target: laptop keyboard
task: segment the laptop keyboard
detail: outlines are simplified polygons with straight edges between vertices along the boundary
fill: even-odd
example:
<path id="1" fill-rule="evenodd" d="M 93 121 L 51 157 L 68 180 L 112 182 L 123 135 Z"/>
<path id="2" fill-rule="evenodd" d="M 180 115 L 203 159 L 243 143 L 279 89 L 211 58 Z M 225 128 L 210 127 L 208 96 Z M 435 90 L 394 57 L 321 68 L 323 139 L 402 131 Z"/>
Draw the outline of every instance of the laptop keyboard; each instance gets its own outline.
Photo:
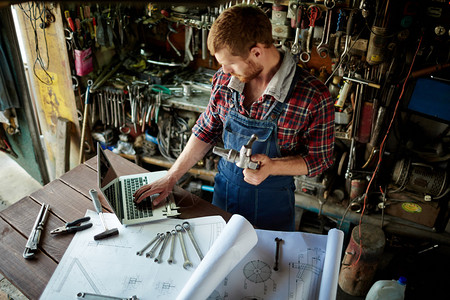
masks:
<path id="1" fill-rule="evenodd" d="M 127 216 L 129 220 L 141 218 L 149 217 L 153 216 L 152 205 L 151 201 L 145 201 L 137 206 L 133 200 L 133 193 L 139 188 L 147 183 L 147 178 L 143 177 L 138 178 L 128 178 L 123 180 L 125 191 L 125 197 L 126 195 L 128 209 L 127 210 Z"/>

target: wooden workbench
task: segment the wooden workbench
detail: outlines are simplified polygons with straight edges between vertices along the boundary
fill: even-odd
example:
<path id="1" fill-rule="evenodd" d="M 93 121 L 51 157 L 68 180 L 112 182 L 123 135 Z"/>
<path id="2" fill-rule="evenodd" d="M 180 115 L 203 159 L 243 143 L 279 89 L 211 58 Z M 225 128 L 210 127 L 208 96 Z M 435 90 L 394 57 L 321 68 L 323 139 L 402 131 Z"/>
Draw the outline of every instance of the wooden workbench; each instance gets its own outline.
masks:
<path id="1" fill-rule="evenodd" d="M 90 188 L 96 188 L 99 193 L 99 198 L 104 208 L 104 211 L 111 212 L 110 208 L 97 186 L 97 165 L 96 156 L 46 185 L 42 188 L 0 212 L 0 272 L 27 297 L 31 299 L 38 299 L 43 292 L 46 286 L 73 237 L 73 234 L 65 234 L 54 236 L 50 234 L 51 230 L 56 228 L 85 215 L 87 209 L 95 210 L 89 194 Z M 212 205 L 208 202 L 180 188 L 176 187 L 174 191 L 175 202 L 179 205 L 180 219 L 185 219 L 213 215 L 221 215 L 227 222 L 232 215 Z M 49 204 L 51 212 L 45 224 L 45 228 L 39 246 L 40 250 L 32 260 L 26 260 L 22 256 L 26 243 L 42 204 Z M 148 171 L 121 157 L 107 150 L 106 153 L 119 176 L 147 172 Z"/>

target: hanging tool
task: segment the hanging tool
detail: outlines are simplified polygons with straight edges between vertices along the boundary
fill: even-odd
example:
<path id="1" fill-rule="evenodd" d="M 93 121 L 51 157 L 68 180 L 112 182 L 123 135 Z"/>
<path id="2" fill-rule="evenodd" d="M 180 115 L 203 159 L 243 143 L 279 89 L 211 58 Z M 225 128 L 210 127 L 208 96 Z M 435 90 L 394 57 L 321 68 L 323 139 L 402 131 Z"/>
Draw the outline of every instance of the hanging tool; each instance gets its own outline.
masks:
<path id="1" fill-rule="evenodd" d="M 250 138 L 247 144 L 242 146 L 239 152 L 233 149 L 226 149 L 219 147 L 213 147 L 213 153 L 222 157 L 228 161 L 235 164 L 239 167 L 245 169 L 245 168 L 254 169 L 254 170 L 259 169 L 260 165 L 259 162 L 255 162 L 251 160 L 252 150 L 252 144 L 259 138 L 253 134 Z"/>
<path id="2" fill-rule="evenodd" d="M 23 255 L 24 259 L 29 259 L 34 258 L 36 252 L 38 248 L 38 243 L 39 245 L 41 235 L 48 215 L 49 208 L 49 204 L 42 204 L 41 208 L 34 224 L 30 235 L 27 242 Z"/>
<path id="3" fill-rule="evenodd" d="M 69 233 L 71 233 L 81 231 L 92 227 L 93 223 L 88 223 L 81 225 L 79 225 L 90 220 L 90 217 L 85 217 L 66 223 L 65 225 L 57 228 L 49 232 L 52 234 Z"/>
<path id="4" fill-rule="evenodd" d="M 310 61 L 311 55 L 311 49 L 313 42 L 314 31 L 315 25 L 316 20 L 320 18 L 320 12 L 321 12 L 319 7 L 315 5 L 312 5 L 308 7 L 307 12 L 308 18 L 310 22 L 309 24 L 308 35 L 306 41 L 306 49 L 300 55 L 300 60 L 305 63 Z"/>
<path id="5" fill-rule="evenodd" d="M 296 16 L 296 28 L 294 41 L 291 47 L 291 53 L 294 55 L 298 55 L 296 54 L 300 53 L 301 48 L 299 44 L 299 37 L 301 33 L 301 25 L 303 17 L 303 13 L 304 7 L 301 5 L 297 7 Z"/>
<path id="6" fill-rule="evenodd" d="M 319 55 L 321 58 L 325 58 L 328 56 L 329 46 L 329 41 L 331 25 L 332 15 L 333 9 L 335 5 L 335 1 L 325 1 L 326 12 L 324 24 L 324 28 L 321 41 L 317 47 L 317 51 Z"/>
<path id="7" fill-rule="evenodd" d="M 94 240 L 98 240 L 107 238 L 113 236 L 120 234 L 117 228 L 109 229 L 108 231 L 108 229 L 105 222 L 102 210 L 102 207 L 98 198 L 97 190 L 93 189 L 92 188 L 89 192 L 89 193 L 94 203 L 96 210 L 100 217 L 101 222 L 104 228 L 104 231 L 94 236 Z"/>
<path id="8" fill-rule="evenodd" d="M 88 122 L 88 115 L 89 107 L 91 103 L 90 98 L 90 90 L 93 83 L 92 80 L 88 80 L 88 83 L 85 95 L 85 101 L 83 119 L 82 129 L 80 143 L 79 160 L 79 164 L 83 163 L 84 151 L 85 137 L 87 124 Z"/>
<path id="9" fill-rule="evenodd" d="M 349 50 L 349 46 L 351 39 L 351 35 L 354 28 L 353 29 L 355 21 L 355 20 L 359 11 L 358 9 L 353 9 L 350 13 L 350 14 L 346 27 L 346 34 L 344 50 L 340 58 L 342 61 L 347 55 Z"/>
<path id="10" fill-rule="evenodd" d="M 77 299 L 92 300 L 138 300 L 137 296 L 135 295 L 132 296 L 128 298 L 119 297 L 111 296 L 96 294 L 90 293 L 80 292 L 78 293 L 77 294 Z"/>

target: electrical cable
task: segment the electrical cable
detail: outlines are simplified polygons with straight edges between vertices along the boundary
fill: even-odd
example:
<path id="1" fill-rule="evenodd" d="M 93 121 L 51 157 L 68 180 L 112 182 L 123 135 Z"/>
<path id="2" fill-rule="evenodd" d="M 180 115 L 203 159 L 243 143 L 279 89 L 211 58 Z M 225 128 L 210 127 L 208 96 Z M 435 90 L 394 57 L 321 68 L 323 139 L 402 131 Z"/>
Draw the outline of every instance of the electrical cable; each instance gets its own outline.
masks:
<path id="1" fill-rule="evenodd" d="M 46 64 L 41 55 L 41 51 L 39 45 L 39 39 L 37 29 L 37 21 L 39 20 L 45 23 L 46 13 L 45 2 L 28 2 L 28 9 L 25 9 L 22 4 L 18 4 L 19 7 L 29 21 L 34 33 L 35 47 L 36 58 L 33 65 L 33 72 L 36 78 L 41 82 L 47 85 L 53 85 L 53 79 L 51 75 L 47 71 L 49 67 L 50 63 L 46 33 L 45 25 L 42 29 L 43 33 L 46 53 L 47 62 Z M 39 65 L 45 74 L 49 80 L 44 80 L 37 74 L 36 67 L 37 63 Z"/>
<path id="2" fill-rule="evenodd" d="M 378 154 L 379 156 L 378 161 L 376 167 L 368 184 L 366 190 L 365 196 L 363 202 L 363 207 L 361 211 L 359 223 L 359 239 L 360 243 L 359 244 L 361 250 L 363 246 L 361 235 L 361 226 L 367 202 L 368 193 L 375 177 L 378 171 L 382 161 L 385 143 L 389 134 L 394 120 L 397 114 L 399 104 L 403 96 L 407 81 L 406 79 L 403 83 L 402 89 L 395 106 L 393 114 L 385 135 L 381 144 L 380 145 L 380 150 Z M 420 36 L 419 43 L 414 56 L 411 64 L 409 70 L 407 79 L 411 73 L 413 67 L 422 42 L 423 36 Z M 352 265 L 352 266 L 356 265 L 359 261 L 361 256 L 361 252 L 360 250 L 357 260 Z"/>

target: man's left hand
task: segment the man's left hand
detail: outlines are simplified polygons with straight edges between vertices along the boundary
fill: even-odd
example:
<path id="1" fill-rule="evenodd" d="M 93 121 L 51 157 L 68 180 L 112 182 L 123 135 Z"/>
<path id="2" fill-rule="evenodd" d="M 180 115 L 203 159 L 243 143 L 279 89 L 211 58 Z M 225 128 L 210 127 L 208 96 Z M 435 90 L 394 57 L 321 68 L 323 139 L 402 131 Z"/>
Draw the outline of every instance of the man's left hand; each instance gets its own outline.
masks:
<path id="1" fill-rule="evenodd" d="M 245 181 L 250 184 L 254 185 L 258 185 L 264 181 L 271 174 L 270 172 L 273 161 L 267 156 L 263 154 L 254 154 L 251 158 L 252 161 L 259 162 L 260 166 L 258 170 L 249 169 L 247 168 L 243 170 L 244 178 Z"/>

